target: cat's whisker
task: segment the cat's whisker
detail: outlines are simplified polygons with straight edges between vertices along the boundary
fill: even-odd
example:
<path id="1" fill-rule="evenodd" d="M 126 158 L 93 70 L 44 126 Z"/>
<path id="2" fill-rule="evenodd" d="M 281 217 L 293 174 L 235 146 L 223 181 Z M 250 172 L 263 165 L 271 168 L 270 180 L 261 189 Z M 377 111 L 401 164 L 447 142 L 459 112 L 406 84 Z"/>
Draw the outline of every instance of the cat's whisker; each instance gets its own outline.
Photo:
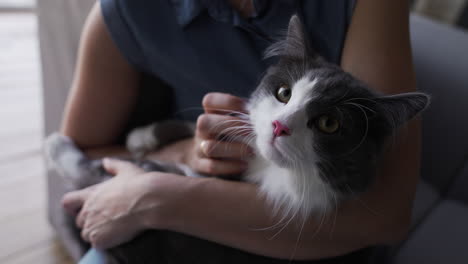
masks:
<path id="1" fill-rule="evenodd" d="M 229 132 L 233 130 L 234 130 L 234 131 L 242 129 L 243 130 L 253 131 L 253 128 L 251 126 L 243 125 L 241 126 L 235 126 L 226 128 L 221 131 L 220 134 L 226 134 L 224 133 Z"/>
<path id="2" fill-rule="evenodd" d="M 290 224 L 296 217 L 299 213 L 300 212 L 300 208 L 299 207 L 295 207 L 291 204 L 283 203 L 283 205 L 287 205 L 287 209 L 288 208 L 286 212 L 283 212 L 284 216 L 281 220 L 281 221 L 274 225 L 279 228 L 280 228 L 273 236 L 268 239 L 271 240 L 273 239 L 283 231 L 286 227 L 290 225 Z M 287 221 L 286 218 L 288 216 L 290 215 L 289 219 Z M 292 214 L 291 212 L 292 210 Z"/>
<path id="3" fill-rule="evenodd" d="M 306 219 L 302 219 L 302 222 L 297 239 L 292 254 L 290 258 L 290 261 L 293 261 L 294 257 L 295 257 L 300 240 L 302 234 L 306 221 Z"/>
<path id="4" fill-rule="evenodd" d="M 291 216 L 289 220 L 285 223 L 284 223 L 282 228 L 275 234 L 270 238 L 270 240 L 274 239 L 277 235 L 281 233 L 295 218 L 296 220 L 296 216 L 300 214 L 301 219 L 305 220 L 305 218 L 307 215 L 307 213 L 303 211 L 303 207 L 296 207 L 293 214 Z M 298 185 L 301 189 L 300 193 L 301 193 L 299 201 L 299 202 L 295 203 L 299 205 L 304 205 L 304 196 L 305 198 L 307 188 L 305 188 L 305 184 L 300 184 Z M 294 168 L 296 168 L 298 172 L 300 168 L 300 167 L 296 158 L 292 162 Z M 293 207 L 292 203 L 291 205 L 290 203 L 289 208 L 287 213 L 288 215 L 290 211 Z M 301 179 L 297 179 L 302 181 L 303 183 L 308 182 Z M 302 172 L 300 176 L 304 176 Z M 277 225 L 279 226 L 279 222 Z"/>
<path id="5" fill-rule="evenodd" d="M 218 140 L 226 142 L 243 141 L 242 139 L 251 134 L 249 130 L 245 130 L 239 131 L 235 130 L 237 131 L 228 131 L 229 133 L 222 134 L 219 138 L 218 136 Z"/>
<path id="6" fill-rule="evenodd" d="M 346 184 L 346 186 L 351 193 L 353 194 L 354 198 L 362 204 L 364 208 L 365 208 L 374 215 L 376 216 L 380 216 L 382 215 L 378 212 L 374 210 L 369 206 L 368 207 L 367 203 L 360 198 L 359 197 L 352 189 L 349 185 L 350 184 Z"/>
<path id="7" fill-rule="evenodd" d="M 249 117 L 249 114 L 242 112 L 233 110 L 229 110 L 216 108 L 206 108 L 207 110 L 211 110 L 221 112 L 223 112 L 229 115 L 233 115 L 236 114 L 236 117 L 241 117 L 239 116 L 245 117 Z"/>
<path id="8" fill-rule="evenodd" d="M 212 129 L 214 130 L 221 126 L 223 126 L 230 123 L 241 124 L 239 125 L 235 125 L 228 127 L 224 128 L 226 129 L 233 128 L 248 128 L 253 129 L 253 126 L 249 123 L 243 123 L 236 120 L 227 120 L 223 122 L 220 122 L 213 127 Z"/>
<path id="9" fill-rule="evenodd" d="M 369 119 L 367 115 L 367 114 L 364 109 L 362 109 L 360 105 L 351 103 L 347 103 L 358 108 L 359 109 L 360 109 L 364 116 L 366 121 L 366 128 L 363 136 L 359 143 L 350 151 L 345 154 L 348 155 L 352 153 L 358 149 L 364 142 L 367 137 L 369 129 Z"/>
<path id="10" fill-rule="evenodd" d="M 244 142 L 246 137 L 251 135 L 253 134 L 251 129 L 243 128 L 239 129 L 235 128 L 228 130 L 222 134 L 221 135 L 218 139 L 221 141 L 228 142 L 238 142 L 236 141 Z"/>
<path id="11" fill-rule="evenodd" d="M 358 103 L 350 102 L 346 102 L 342 104 L 345 105 L 351 105 L 360 107 L 365 109 L 370 112 L 374 114 L 376 113 L 376 111 L 364 105 Z"/>
<path id="12" fill-rule="evenodd" d="M 373 99 L 369 98 L 355 97 L 356 98 L 351 98 L 347 100 L 343 101 L 346 102 L 350 102 L 360 100 L 372 102 L 372 103 L 377 104 L 377 102 Z"/>
<path id="13" fill-rule="evenodd" d="M 177 116 L 179 114 L 191 111 L 201 110 L 205 110 L 204 109 L 203 107 L 187 107 L 189 108 L 185 108 L 180 110 L 173 113 L 172 112 L 172 116 Z"/>
<path id="14" fill-rule="evenodd" d="M 343 95 L 337 100 L 336 101 L 336 102 L 340 102 L 344 99 L 343 98 L 347 97 L 347 96 L 349 93 L 351 89 L 347 89 Z M 345 102 L 348 100 L 344 101 Z"/>
<path id="15" fill-rule="evenodd" d="M 182 109 L 173 113 L 174 116 L 178 114 L 190 111 L 201 110 L 203 111 L 208 110 L 227 113 L 227 115 L 232 114 L 236 114 L 236 117 L 249 117 L 249 114 L 247 113 L 242 112 L 233 110 L 229 110 L 218 108 L 213 108 L 195 107 L 187 107 L 189 108 Z"/>
<path id="16" fill-rule="evenodd" d="M 268 227 L 264 230 L 271 230 L 279 228 L 279 231 L 276 233 L 271 237 L 268 239 L 270 240 L 274 239 L 277 235 L 283 231 L 295 217 L 296 213 L 297 215 L 297 210 L 293 212 L 294 207 L 293 206 L 283 203 L 279 205 L 278 204 L 279 208 L 277 210 L 279 214 L 280 211 L 283 216 L 278 220 L 278 222 L 269 227 Z M 281 207 L 287 207 L 282 209 L 281 208 Z"/>
<path id="17" fill-rule="evenodd" d="M 245 129 L 247 128 L 253 131 L 253 127 L 249 124 L 246 123 L 246 124 L 237 125 L 224 128 L 220 133 L 221 134 L 225 133 L 225 131 L 229 131 L 231 129 Z M 219 127 L 224 125 L 228 123 L 226 122 L 224 123 L 217 124 L 214 128 L 213 126 L 213 130 Z"/>
<path id="18" fill-rule="evenodd" d="M 253 129 L 252 127 L 243 125 L 245 126 L 236 126 L 227 128 L 222 131 L 221 132 L 221 136 L 219 139 L 212 148 L 216 148 L 221 142 L 232 142 L 239 141 L 244 142 L 246 136 L 252 136 Z M 225 151 L 228 151 L 228 145 L 225 145 Z M 227 121 L 231 121 L 233 120 L 229 120 Z"/>
<path id="19" fill-rule="evenodd" d="M 247 135 L 247 136 L 243 138 L 243 142 L 245 146 L 245 147 L 250 146 L 251 146 L 251 144 L 256 137 L 257 136 L 253 133 L 249 135 Z"/>
<path id="20" fill-rule="evenodd" d="M 344 115 L 343 112 L 339 107 L 335 106 L 336 111 L 340 114 L 339 115 L 340 120 L 343 120 L 344 119 Z"/>
<path id="21" fill-rule="evenodd" d="M 311 239 L 314 238 L 316 237 L 314 236 L 317 236 L 320 231 L 322 227 L 326 217 L 326 213 L 322 211 L 319 212 L 321 216 L 320 215 L 320 220 L 319 224 L 317 228 L 314 232 L 310 237 Z"/>
<path id="22" fill-rule="evenodd" d="M 202 107 L 187 107 L 189 108 L 182 109 L 171 114 L 173 115 L 170 115 L 175 117 L 179 114 L 180 114 L 191 111 L 200 111 L 210 110 L 219 112 L 223 112 L 227 115 L 232 115 L 239 118 L 244 119 L 242 120 L 249 119 L 249 114 L 243 112 L 218 108 L 206 108 L 206 109 Z"/>
<path id="23" fill-rule="evenodd" d="M 282 224 L 282 226 L 273 236 L 268 239 L 271 240 L 272 240 L 278 235 L 295 219 L 299 212 L 299 211 L 297 208 L 292 215 L 286 223 Z"/>
<path id="24" fill-rule="evenodd" d="M 324 209 L 320 211 L 321 215 L 320 219 L 320 223 L 316 230 L 312 236 L 313 237 L 317 235 L 320 231 L 323 226 L 326 218 L 327 220 L 329 213 L 329 208 L 330 204 L 328 199 L 327 194 L 331 194 L 335 202 L 335 220 L 333 221 L 336 221 L 337 207 L 337 201 L 335 192 L 331 191 L 327 191 L 325 185 L 320 186 L 323 190 L 322 194 L 325 196 L 325 200 L 328 201 L 323 205 L 326 205 Z M 330 185 L 331 183 L 328 177 L 322 177 L 322 178 L 325 182 L 326 185 Z M 325 172 L 324 175 L 333 175 L 329 172 Z M 333 229 L 335 223 L 333 223 Z M 329 162 L 327 161 L 321 161 L 324 162 Z"/>
<path id="25" fill-rule="evenodd" d="M 286 210 L 282 212 L 282 214 L 283 216 L 274 224 L 270 226 L 263 228 L 254 229 L 257 231 L 264 231 L 271 230 L 282 227 L 286 224 L 283 224 L 283 223 L 288 216 L 289 216 L 292 209 L 292 207 L 287 207 L 289 208 L 283 210 Z M 271 236 L 270 241 L 272 238 Z"/>
<path id="26" fill-rule="evenodd" d="M 248 122 L 244 120 L 225 120 L 223 121 L 218 123 L 210 129 L 215 130 L 220 127 L 225 125 L 229 125 L 233 123 L 236 124 L 242 124 L 240 125 L 247 127 L 251 127 L 252 129 L 252 125 Z M 239 126 L 231 126 L 234 127 L 241 127 Z"/>
<path id="27" fill-rule="evenodd" d="M 334 230 L 335 228 L 336 222 L 338 211 L 338 201 L 335 193 L 332 193 L 332 195 L 334 202 L 335 207 L 334 218 L 332 225 L 332 229 L 331 227 L 329 238 L 332 239 Z"/>

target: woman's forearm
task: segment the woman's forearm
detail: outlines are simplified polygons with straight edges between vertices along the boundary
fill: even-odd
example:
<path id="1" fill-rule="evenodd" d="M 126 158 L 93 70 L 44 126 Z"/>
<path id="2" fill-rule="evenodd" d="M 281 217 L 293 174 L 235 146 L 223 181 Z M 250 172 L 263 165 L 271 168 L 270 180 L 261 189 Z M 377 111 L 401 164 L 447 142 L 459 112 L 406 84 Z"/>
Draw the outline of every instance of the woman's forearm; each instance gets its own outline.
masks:
<path id="1" fill-rule="evenodd" d="M 167 229 L 192 235 L 254 253 L 277 258 L 317 259 L 341 255 L 370 245 L 389 243 L 399 239 L 404 235 L 406 223 L 394 220 L 400 219 L 398 209 L 394 207 L 394 200 L 387 195 L 385 182 L 375 184 L 372 190 L 357 200 L 351 201 L 333 210 L 326 216 L 316 216 L 309 219 L 301 229 L 300 219 L 294 219 L 284 228 L 269 228 L 280 222 L 280 216 L 274 216 L 271 205 L 259 195 L 257 186 L 249 183 L 220 180 L 216 178 L 196 178 L 172 176 L 163 178 L 158 172 L 148 186 L 152 194 L 143 201 L 146 205 L 158 205 L 155 210 L 150 210 L 146 215 L 145 226 L 157 229 Z M 88 149 L 87 154 L 95 158 L 107 156 L 122 156 L 126 153 L 123 147 L 112 146 L 104 148 Z"/>
<path id="2" fill-rule="evenodd" d="M 156 211 L 153 220 L 149 218 L 149 225 L 153 228 L 163 228 L 195 236 L 257 254 L 278 258 L 311 259 L 316 259 L 341 255 L 373 244 L 393 242 L 400 232 L 398 223 L 389 222 L 392 212 L 372 203 L 372 200 L 380 200 L 380 197 L 369 197 L 347 203 L 323 218 L 319 216 L 310 218 L 301 229 L 301 222 L 297 218 L 284 228 L 270 228 L 280 220 L 279 216 L 274 217 L 272 207 L 259 194 L 256 186 L 248 183 L 228 181 L 212 178 L 191 178 L 179 177 L 177 192 L 180 197 L 168 200 L 176 201 L 163 219 Z"/>

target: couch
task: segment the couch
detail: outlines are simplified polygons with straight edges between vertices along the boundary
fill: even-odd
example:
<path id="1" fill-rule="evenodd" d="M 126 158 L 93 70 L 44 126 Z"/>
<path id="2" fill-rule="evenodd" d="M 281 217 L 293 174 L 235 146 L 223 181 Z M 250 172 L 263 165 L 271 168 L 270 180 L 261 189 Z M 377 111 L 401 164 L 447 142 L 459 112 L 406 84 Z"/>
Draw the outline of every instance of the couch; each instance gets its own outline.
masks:
<path id="1" fill-rule="evenodd" d="M 411 19 L 412 44 L 419 88 L 433 96 L 432 106 L 423 116 L 423 146 L 421 180 L 418 186 L 413 214 L 412 228 L 407 239 L 399 245 L 384 250 L 379 263 L 468 263 L 468 141 L 466 137 L 468 133 L 468 90 L 468 33 L 439 24 L 414 14 Z M 38 0 L 40 40 L 43 70 L 44 120 L 44 136 L 58 129 L 65 100 L 71 82 L 81 26 L 87 13 L 94 2 L 93 0 Z M 73 220 L 65 214 L 60 205 L 60 198 L 67 191 L 59 176 L 54 171 L 48 171 L 48 213 L 50 222 L 68 251 L 75 260 L 79 259 L 88 246 L 79 239 L 79 232 L 73 226 Z"/>

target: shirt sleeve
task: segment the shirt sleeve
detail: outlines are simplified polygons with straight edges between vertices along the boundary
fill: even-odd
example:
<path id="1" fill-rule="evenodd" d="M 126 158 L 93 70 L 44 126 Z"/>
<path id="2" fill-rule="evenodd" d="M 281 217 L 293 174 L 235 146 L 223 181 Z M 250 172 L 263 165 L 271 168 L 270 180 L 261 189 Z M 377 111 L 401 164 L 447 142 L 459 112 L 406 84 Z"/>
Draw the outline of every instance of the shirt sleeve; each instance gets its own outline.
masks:
<path id="1" fill-rule="evenodd" d="M 114 43 L 129 63 L 136 67 L 138 70 L 145 71 L 147 65 L 143 51 L 135 36 L 134 29 L 131 28 L 128 22 L 128 6 L 121 3 L 126 0 L 100 0 L 102 15 L 107 28 Z"/>

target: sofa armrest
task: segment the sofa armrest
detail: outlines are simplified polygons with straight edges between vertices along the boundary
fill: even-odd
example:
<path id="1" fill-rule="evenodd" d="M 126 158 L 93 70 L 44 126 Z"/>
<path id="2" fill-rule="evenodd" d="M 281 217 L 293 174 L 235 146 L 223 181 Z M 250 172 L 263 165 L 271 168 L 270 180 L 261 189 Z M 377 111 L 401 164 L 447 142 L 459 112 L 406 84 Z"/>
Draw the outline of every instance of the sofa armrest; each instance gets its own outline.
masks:
<path id="1" fill-rule="evenodd" d="M 42 65 L 43 97 L 44 129 L 44 134 L 47 135 L 54 131 L 58 130 L 69 88 L 72 80 L 81 29 L 87 15 L 95 0 L 41 0 L 37 2 L 40 48 Z M 48 213 L 50 222 L 56 231 L 58 236 L 72 257 L 77 261 L 88 247 L 80 239 L 78 230 L 74 229 L 73 219 L 67 215 L 61 207 L 60 201 L 61 197 L 66 190 L 60 178 L 56 173 L 49 171 L 47 175 L 48 189 Z"/>

